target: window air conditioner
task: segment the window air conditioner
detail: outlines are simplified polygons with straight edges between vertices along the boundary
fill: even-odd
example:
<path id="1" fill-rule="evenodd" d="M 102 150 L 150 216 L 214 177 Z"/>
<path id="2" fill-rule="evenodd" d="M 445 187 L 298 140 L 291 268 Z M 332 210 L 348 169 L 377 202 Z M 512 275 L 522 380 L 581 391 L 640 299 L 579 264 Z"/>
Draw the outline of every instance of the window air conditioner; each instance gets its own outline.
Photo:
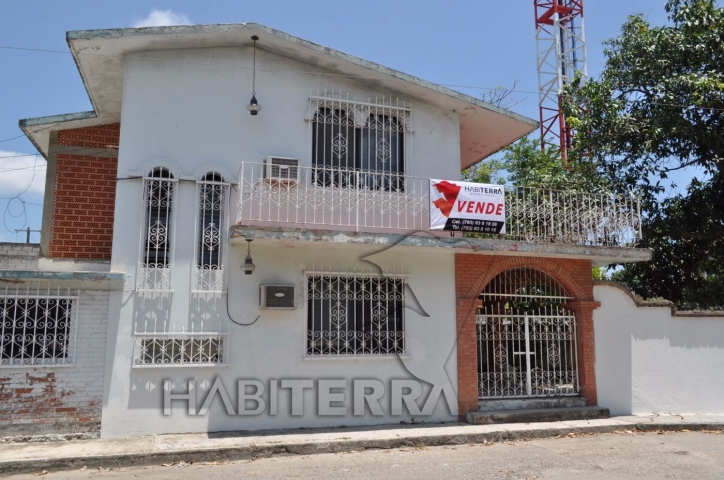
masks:
<path id="1" fill-rule="evenodd" d="M 293 183 L 297 183 L 299 178 L 299 160 L 294 158 L 276 157 L 270 156 L 266 158 L 265 167 L 265 178 L 272 181 Z"/>
<path id="2" fill-rule="evenodd" d="M 265 309 L 286 309 L 290 310 L 295 308 L 295 289 L 294 285 L 260 285 L 260 308 Z"/>

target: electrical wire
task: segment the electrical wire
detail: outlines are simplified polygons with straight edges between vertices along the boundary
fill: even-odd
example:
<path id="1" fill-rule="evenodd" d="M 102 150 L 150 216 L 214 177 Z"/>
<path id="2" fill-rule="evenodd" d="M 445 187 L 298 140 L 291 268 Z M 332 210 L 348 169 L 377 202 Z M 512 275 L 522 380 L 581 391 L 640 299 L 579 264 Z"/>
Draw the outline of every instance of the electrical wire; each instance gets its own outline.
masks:
<path id="1" fill-rule="evenodd" d="M 230 321 L 235 324 L 241 326 L 250 326 L 256 323 L 260 317 L 260 313 L 251 323 L 244 323 L 235 321 L 232 317 L 230 313 L 229 306 L 229 293 L 228 289 L 229 287 L 227 284 L 227 290 L 225 294 L 226 298 L 226 307 L 227 315 Z M 227 212 L 231 208 L 230 199 L 231 195 L 227 195 Z"/>
<path id="2" fill-rule="evenodd" d="M 56 152 L 56 154 L 67 154 L 75 152 L 93 150 L 97 150 L 116 151 L 112 148 L 102 148 L 84 147 L 80 147 L 82 148 L 70 149 Z M 0 156 L 0 159 L 15 158 L 23 157 L 31 155 L 37 155 L 35 154 L 17 154 L 19 155 L 14 155 Z"/>
<path id="3" fill-rule="evenodd" d="M 33 133 L 36 133 L 53 128 L 65 122 L 57 122 L 40 129 L 35 130 Z M 0 143 L 2 143 L 6 142 L 25 137 L 27 135 L 23 134 L 22 134 L 17 136 L 1 140 L 0 139 Z"/>
<path id="4" fill-rule="evenodd" d="M 0 173 L 13 171 L 26 170 L 36 168 L 34 167 L 17 167 L 19 168 L 0 169 Z M 45 170 L 45 167 L 41 166 L 38 170 Z M 28 154 L 24 156 L 31 156 L 36 154 Z"/>
<path id="5" fill-rule="evenodd" d="M 27 218 L 26 202 L 21 198 L 31 187 L 38 173 L 42 169 L 37 169 L 38 154 L 34 154 L 34 170 L 33 175 L 27 185 L 17 194 L 11 197 L 2 198 L 2 200 L 7 200 L 3 215 L 3 225 L 8 232 L 17 234 L 18 233 L 8 227 L 8 216 L 17 219 L 23 217 L 23 224 L 19 229 L 23 229 L 27 226 L 28 216 Z M 21 206 L 21 210 L 17 215 L 12 212 L 11 207 L 15 201 L 20 202 Z"/>
<path id="6" fill-rule="evenodd" d="M 92 56 L 114 58 L 127 58 L 146 61 L 152 61 L 166 63 L 212 67 L 232 68 L 251 69 L 255 67 L 243 65 L 237 65 L 202 62 L 194 62 L 136 56 L 111 55 L 105 54 L 86 52 L 76 52 L 77 55 Z M 289 73 L 297 73 L 309 75 L 363 79 L 377 79 L 377 77 L 360 75 L 317 72 L 303 70 L 287 69 L 279 69 L 264 67 L 257 67 L 258 70 L 263 71 Z M 0 49 L 71 55 L 71 52 L 58 50 L 0 45 Z M 500 89 L 500 87 L 491 87 L 443 83 L 437 83 L 437 85 L 448 87 L 493 91 Z M 681 108 L 694 108 L 715 111 L 724 111 L 724 108 L 698 106 L 690 105 L 681 105 L 653 102 L 651 104 Z M 513 93 L 538 94 L 541 92 L 512 89 L 507 91 Z M 245 44 L 227 45 L 230 46 L 248 46 Z"/>
<path id="7" fill-rule="evenodd" d="M 243 323 L 235 321 L 230 314 L 229 307 L 229 298 L 228 287 L 227 285 L 226 300 L 226 305 L 227 315 L 230 321 L 235 324 L 241 326 L 250 326 L 254 324 L 259 320 L 260 316 L 259 314 L 252 322 L 248 323 Z"/>

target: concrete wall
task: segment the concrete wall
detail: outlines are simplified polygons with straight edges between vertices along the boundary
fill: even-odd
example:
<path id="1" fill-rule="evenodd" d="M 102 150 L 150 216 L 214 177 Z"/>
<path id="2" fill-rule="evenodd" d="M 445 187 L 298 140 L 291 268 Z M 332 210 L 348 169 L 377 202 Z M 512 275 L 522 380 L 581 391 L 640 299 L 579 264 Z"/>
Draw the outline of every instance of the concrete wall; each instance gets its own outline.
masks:
<path id="1" fill-rule="evenodd" d="M 254 242 L 253 255 L 259 269 L 251 276 L 244 276 L 239 269 L 245 255 L 245 245 L 231 247 L 227 261 L 230 308 L 232 316 L 251 322 L 258 314 L 259 283 L 295 283 L 298 287 L 300 308 L 287 312 L 263 312 L 258 323 L 251 327 L 234 327 L 227 318 L 225 296 L 201 297 L 191 294 L 191 273 L 194 260 L 195 183 L 180 181 L 176 199 L 173 293 L 152 296 L 133 293 L 139 250 L 139 232 L 142 222 L 142 183 L 139 179 L 118 181 L 111 270 L 129 273 L 125 292 L 111 293 L 104 408 L 102 436 L 166 432 L 209 431 L 396 422 L 405 417 L 318 417 L 311 414 L 314 398 L 307 398 L 305 417 L 290 416 L 287 396 L 280 395 L 279 416 L 227 417 L 218 400 L 206 417 L 190 417 L 181 412 L 183 405 L 178 403 L 171 417 L 162 416 L 162 381 L 169 378 L 177 390 L 184 390 L 186 379 L 196 378 L 201 388 L 200 399 L 218 374 L 232 393 L 237 379 L 310 378 L 372 378 L 387 381 L 393 378 L 414 378 L 410 371 L 445 385 L 452 397 L 456 371 L 454 352 L 455 320 L 454 254 L 411 250 L 394 255 L 393 263 L 411 273 L 416 294 L 427 300 L 434 315 L 425 319 L 408 310 L 409 359 L 304 360 L 306 323 L 304 270 L 334 263 L 345 269 L 369 267 L 360 257 L 378 251 L 375 247 L 289 245 L 284 247 Z M 289 72 L 295 70 L 326 72 L 261 49 L 257 54 L 257 65 L 269 70 L 257 70 L 257 97 L 264 110 L 254 118 L 245 109 L 251 94 L 250 48 L 217 48 L 209 49 L 141 52 L 125 58 L 118 178 L 144 174 L 156 166 L 167 166 L 180 180 L 193 180 L 214 169 L 232 180 L 243 161 L 260 162 L 269 155 L 299 158 L 304 166 L 311 163 L 311 129 L 306 117 L 310 92 L 328 88 L 364 98 L 392 95 L 404 100 L 404 93 L 377 90 L 374 86 L 341 77 L 313 75 Z M 198 326 L 203 318 L 205 330 L 231 328 L 229 367 L 132 369 L 133 332 L 152 324 L 170 332 Z M 460 157 L 458 114 L 414 102 L 412 150 L 406 157 L 406 174 L 439 178 L 459 178 Z M 430 420 L 448 420 L 456 418 L 441 399 Z M 234 222 L 237 193 L 232 189 L 230 219 Z M 446 348 L 437 349 L 444 339 Z M 208 64 L 231 65 L 219 68 Z"/>
<path id="2" fill-rule="evenodd" d="M 75 364 L 71 366 L 27 368 L 0 368 L 0 436 L 32 435 L 37 434 L 86 432 L 98 432 L 100 425 L 101 408 L 103 397 L 103 384 L 108 308 L 108 291 L 85 290 L 79 292 L 79 302 L 75 348 Z"/>
<path id="3" fill-rule="evenodd" d="M 724 414 L 724 383 L 721 378 L 724 364 L 724 314 L 719 317 L 673 316 L 669 306 L 639 307 L 625 291 L 615 286 L 598 285 L 594 287 L 594 298 L 601 302 L 601 307 L 593 312 L 596 344 L 596 371 L 599 405 L 610 408 L 612 414 Z"/>
<path id="4" fill-rule="evenodd" d="M 261 316 L 253 326 L 242 327 L 229 324 L 224 297 L 204 299 L 176 290 L 172 295 L 151 297 L 129 292 L 112 292 L 107 376 L 102 431 L 104 437 L 169 432 L 201 432 L 394 423 L 413 420 L 405 408 L 403 416 L 390 416 L 390 380 L 421 378 L 426 384 L 421 401 L 426 401 L 431 383 L 445 388 L 453 408 L 449 409 L 444 397 L 438 399 L 431 416 L 417 417 L 416 421 L 437 422 L 457 419 L 454 388 L 456 384 L 454 255 L 447 252 L 426 251 L 423 256 L 417 247 L 396 247 L 376 255 L 380 249 L 374 246 L 278 245 L 257 241 L 252 246 L 252 255 L 257 268 L 253 275 L 243 275 L 239 267 L 246 253 L 245 245 L 232 245 L 229 262 L 229 312 L 236 321 L 248 323 Z M 370 271 L 372 266 L 361 259 L 370 255 L 371 260 L 390 271 L 410 273 L 410 286 L 430 317 L 424 317 L 409 309 L 405 310 L 408 357 L 364 358 L 305 358 L 307 320 L 305 270 Z M 163 381 L 170 380 L 175 391 L 186 391 L 186 381 L 194 378 L 197 383 L 198 410 L 217 376 L 221 378 L 236 408 L 236 380 L 255 379 L 267 384 L 270 379 L 343 379 L 349 382 L 345 400 L 348 414 L 339 416 L 318 416 L 316 391 L 304 390 L 304 416 L 291 416 L 289 390 L 279 389 L 278 415 L 228 416 L 220 399 L 216 399 L 206 416 L 188 416 L 186 402 L 173 402 L 171 416 L 162 415 Z M 171 321 L 177 331 L 202 317 L 213 327 L 214 323 L 230 330 L 229 366 L 216 367 L 165 367 L 145 369 L 131 368 L 134 328 L 155 319 Z M 353 416 L 351 383 L 355 379 L 375 379 L 383 382 L 387 392 L 380 402 L 386 416 Z M 297 288 L 296 309 L 289 311 L 259 310 L 258 305 L 259 284 L 294 284 Z M 268 390 L 263 397 L 270 402 Z"/>
<path id="5" fill-rule="evenodd" d="M 36 270 L 37 268 L 40 248 L 38 244 L 4 243 L 0 243 L 0 269 L 15 270 Z"/>
<path id="6" fill-rule="evenodd" d="M 297 73 L 292 71 L 332 73 L 262 49 L 257 50 L 256 92 L 262 111 L 257 117 L 251 116 L 245 108 L 251 96 L 252 72 L 248 67 L 251 63 L 251 49 L 230 47 L 134 53 L 125 60 L 123 87 L 122 122 L 119 158 L 119 177 L 144 170 L 164 159 L 178 166 L 177 174 L 191 175 L 202 172 L 205 165 L 219 164 L 235 175 L 242 162 L 260 162 L 270 155 L 299 158 L 303 165 L 311 165 L 311 133 L 307 116 L 309 93 L 328 88 L 365 99 L 391 95 L 405 101 L 404 92 L 382 91 L 369 84 L 342 77 Z M 459 178 L 460 151 L 458 114 L 413 101 L 412 152 L 407 152 L 406 174 L 439 178 Z"/>

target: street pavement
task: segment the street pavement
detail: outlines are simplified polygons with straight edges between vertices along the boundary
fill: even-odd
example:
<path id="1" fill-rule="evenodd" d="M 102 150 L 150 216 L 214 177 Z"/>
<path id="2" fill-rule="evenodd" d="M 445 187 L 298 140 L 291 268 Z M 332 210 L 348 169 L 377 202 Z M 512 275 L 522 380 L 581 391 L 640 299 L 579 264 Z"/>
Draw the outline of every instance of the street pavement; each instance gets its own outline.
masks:
<path id="1" fill-rule="evenodd" d="M 178 462 L 140 467 L 109 468 L 87 467 L 58 472 L 37 471 L 7 477 L 13 479 L 113 479 L 140 478 L 152 480 L 255 478 L 276 479 L 299 478 L 329 479 L 333 478 L 415 480 L 427 478 L 554 479 L 582 478 L 587 479 L 716 479 L 724 479 L 724 430 L 687 431 L 637 431 L 624 428 L 610 433 L 562 434 L 555 438 L 491 442 L 450 446 L 428 447 L 421 443 L 413 447 L 304 455 L 281 456 L 235 461 L 193 462 L 192 458 Z"/>

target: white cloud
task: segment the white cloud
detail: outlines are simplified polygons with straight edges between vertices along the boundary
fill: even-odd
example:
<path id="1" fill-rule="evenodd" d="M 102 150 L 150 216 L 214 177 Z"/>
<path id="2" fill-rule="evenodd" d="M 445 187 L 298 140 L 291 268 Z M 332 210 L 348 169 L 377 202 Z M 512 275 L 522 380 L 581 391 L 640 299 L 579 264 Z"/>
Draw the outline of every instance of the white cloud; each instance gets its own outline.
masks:
<path id="1" fill-rule="evenodd" d="M 149 14 L 144 19 L 137 19 L 134 23 L 134 28 L 161 26 L 188 25 L 193 25 L 188 14 L 180 12 L 175 12 L 171 10 L 161 10 L 153 8 Z"/>
<path id="2" fill-rule="evenodd" d="M 45 185 L 46 161 L 39 155 L 33 155 L 10 151 L 6 151 L 0 150 L 0 197 L 11 197 L 17 195 L 27 188 L 25 196 L 30 195 L 43 195 Z"/>

